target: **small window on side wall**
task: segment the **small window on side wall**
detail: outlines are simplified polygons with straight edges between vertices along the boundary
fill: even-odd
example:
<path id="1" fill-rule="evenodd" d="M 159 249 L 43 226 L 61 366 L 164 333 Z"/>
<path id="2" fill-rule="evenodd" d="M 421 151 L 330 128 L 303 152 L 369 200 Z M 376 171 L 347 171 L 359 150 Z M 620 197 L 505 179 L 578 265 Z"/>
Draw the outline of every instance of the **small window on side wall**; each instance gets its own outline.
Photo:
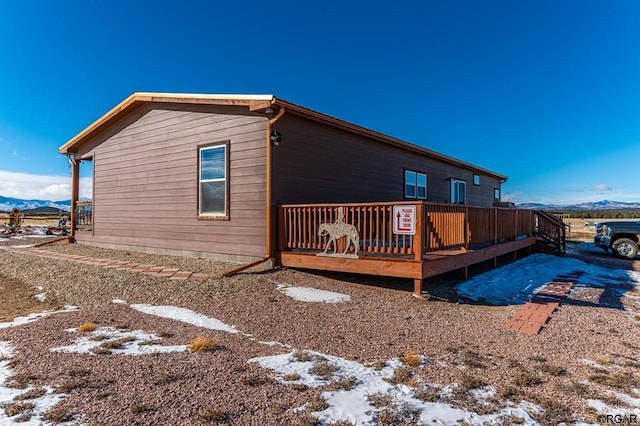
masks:
<path id="1" fill-rule="evenodd" d="M 494 203 L 500 203 L 500 198 L 501 200 L 500 193 L 500 189 L 498 188 L 494 188 Z"/>
<path id="2" fill-rule="evenodd" d="M 451 204 L 466 204 L 466 182 L 461 180 L 451 179 Z"/>
<path id="3" fill-rule="evenodd" d="M 473 177 L 473 184 L 477 186 L 480 185 L 480 176 L 476 174 L 474 174 Z"/>
<path id="4" fill-rule="evenodd" d="M 227 145 L 225 144 L 211 146 L 199 148 L 199 216 L 223 217 L 227 216 Z"/>
<path id="5" fill-rule="evenodd" d="M 405 170 L 405 198 L 420 199 L 427 199 L 427 176 L 425 173 L 421 173 L 409 170 Z"/>

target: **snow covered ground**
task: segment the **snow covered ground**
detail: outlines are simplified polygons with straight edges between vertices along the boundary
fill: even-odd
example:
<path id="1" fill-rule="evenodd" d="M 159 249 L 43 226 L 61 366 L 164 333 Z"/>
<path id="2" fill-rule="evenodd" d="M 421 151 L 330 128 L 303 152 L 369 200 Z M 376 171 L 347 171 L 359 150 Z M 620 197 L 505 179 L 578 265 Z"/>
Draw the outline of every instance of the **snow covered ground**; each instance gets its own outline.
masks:
<path id="1" fill-rule="evenodd" d="M 490 386 L 467 393 L 482 410 L 483 414 L 449 404 L 447 396 L 452 394 L 460 385 L 456 383 L 427 383 L 394 380 L 394 376 L 405 367 L 403 361 L 396 358 L 387 360 L 382 366 L 368 365 L 329 354 L 294 348 L 279 342 L 259 342 L 266 345 L 283 347 L 283 353 L 246 360 L 271 371 L 275 379 L 288 386 L 303 385 L 314 387 L 342 384 L 321 392 L 325 405 L 313 413 L 323 424 L 344 421 L 355 422 L 360 425 L 374 425 L 389 410 L 400 412 L 421 424 L 453 425 L 463 423 L 475 425 L 502 424 L 511 419 L 525 425 L 537 425 L 533 417 L 541 408 L 524 400 L 516 404 L 509 402 L 504 406 L 494 405 L 495 389 Z M 639 286 L 640 272 L 607 269 L 575 259 L 536 254 L 473 278 L 457 286 L 457 291 L 462 297 L 493 305 L 516 304 L 524 302 L 539 288 L 559 275 L 579 271 L 583 272 L 579 285 L 596 287 L 611 286 Z M 67 331 L 78 335 L 70 345 L 51 348 L 53 352 L 76 353 L 92 356 L 102 348 L 116 355 L 140 356 L 144 354 L 186 352 L 186 345 L 164 346 L 160 337 L 144 330 L 129 331 L 100 326 L 94 331 L 82 334 L 76 328 Z M 114 299 L 113 303 L 124 305 L 143 313 L 237 335 L 254 340 L 248 329 L 244 331 L 217 319 L 185 308 L 167 305 L 129 304 L 123 299 Z M 279 284 L 277 288 L 288 296 L 302 302 L 323 303 L 349 302 L 349 295 L 304 287 Z M 11 358 L 15 356 L 15 350 L 9 342 L 0 342 L 0 405 L 10 403 L 25 390 L 11 388 L 8 384 L 13 374 L 9 366 Z M 628 415 L 640 411 L 640 390 L 633 389 L 630 395 L 619 393 L 613 395 L 631 408 L 612 407 L 602 400 L 590 399 L 587 404 L 599 413 Z M 42 415 L 66 397 L 47 386 L 42 396 L 33 400 L 32 418 L 19 424 L 32 425 L 42 424 Z M 9 323 L 0 323 L 0 328 L 17 327 L 52 314 L 77 310 L 71 306 L 59 311 L 49 311 L 17 318 Z M 0 407 L 0 424 L 18 424 L 19 416 L 10 417 Z M 430 364 L 430 360 L 420 355 L 418 369 Z M 433 392 L 430 398 L 420 397 L 427 391 Z M 388 401 L 382 405 L 375 401 Z M 318 367 L 324 366 L 324 374 Z"/>
<path id="2" fill-rule="evenodd" d="M 640 272 L 619 270 L 605 268 L 570 257 L 559 257 L 542 254 L 534 254 L 515 262 L 474 277 L 460 284 L 456 288 L 458 295 L 464 298 L 493 305 L 501 305 L 520 304 L 530 299 L 533 294 L 546 283 L 551 281 L 559 275 L 580 271 L 585 273 L 580 277 L 578 286 L 587 287 L 593 287 L 618 286 L 623 284 L 636 285 L 640 284 Z"/>

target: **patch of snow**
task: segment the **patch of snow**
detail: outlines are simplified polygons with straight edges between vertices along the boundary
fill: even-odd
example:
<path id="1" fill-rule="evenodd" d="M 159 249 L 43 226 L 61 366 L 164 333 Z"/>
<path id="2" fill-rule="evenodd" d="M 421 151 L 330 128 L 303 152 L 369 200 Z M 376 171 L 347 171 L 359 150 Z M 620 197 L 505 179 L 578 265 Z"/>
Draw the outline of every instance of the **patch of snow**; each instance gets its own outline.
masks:
<path id="1" fill-rule="evenodd" d="M 307 350 L 313 361 L 298 361 L 294 352 L 284 354 L 255 358 L 248 360 L 279 373 L 278 380 L 284 383 L 298 383 L 313 387 L 326 385 L 329 381 L 313 374 L 312 369 L 321 360 L 328 361 L 337 368 L 332 378 L 338 380 L 342 377 L 354 377 L 358 380 L 351 390 L 342 390 L 323 392 L 323 396 L 329 407 L 325 410 L 312 413 L 323 423 L 346 421 L 360 425 L 375 425 L 381 410 L 370 403 L 368 396 L 376 394 L 391 396 L 394 403 L 419 413 L 419 424 L 457 424 L 465 422 L 472 425 L 499 424 L 506 418 L 517 417 L 524 419 L 524 425 L 533 425 L 537 424 L 527 412 L 533 410 L 533 404 L 526 405 L 522 403 L 517 406 L 508 403 L 506 407 L 500 410 L 496 409 L 496 413 L 482 415 L 452 406 L 444 402 L 424 402 L 413 397 L 413 388 L 402 384 L 394 385 L 384 380 L 392 376 L 395 370 L 403 364 L 397 359 L 389 360 L 381 371 L 365 366 L 355 361 Z M 475 395 L 481 403 L 496 391 L 489 389 Z M 300 376 L 296 381 L 284 381 L 284 377 L 289 374 Z"/>
<path id="2" fill-rule="evenodd" d="M 543 254 L 534 254 L 505 266 L 476 276 L 458 285 L 456 289 L 459 295 L 468 299 L 479 301 L 492 305 L 499 305 L 520 304 L 530 299 L 532 295 L 546 283 L 551 281 L 559 275 L 582 270 L 586 273 L 578 279 L 579 285 L 587 287 L 611 287 L 631 284 L 635 285 L 640 284 L 640 273 L 632 271 L 609 269 L 586 263 L 574 258 L 566 258 Z"/>
<path id="3" fill-rule="evenodd" d="M 288 296 L 296 300 L 304 302 L 315 302 L 334 303 L 350 301 L 350 296 L 345 294 L 321 290 L 309 287 L 304 287 L 292 286 L 285 284 L 278 284 L 277 289 L 284 293 Z"/>
<path id="4" fill-rule="evenodd" d="M 71 345 L 53 348 L 49 350 L 55 352 L 74 353 L 90 355 L 97 355 L 93 350 L 102 346 L 100 345 L 116 342 L 122 339 L 121 347 L 112 349 L 106 348 L 110 350 L 112 354 L 123 355 L 143 355 L 155 353 L 164 353 L 183 352 L 187 351 L 187 345 L 165 346 L 155 343 L 161 338 L 153 333 L 147 333 L 140 330 L 130 331 L 124 330 L 120 330 L 110 327 L 101 327 L 90 333 L 83 333 L 79 338 L 75 339 Z M 78 329 L 74 328 L 65 331 L 79 333 Z"/>
<path id="5" fill-rule="evenodd" d="M 113 298 L 112 303 L 117 304 L 126 304 L 128 303 L 124 300 L 120 299 L 114 299 Z"/>
<path id="6" fill-rule="evenodd" d="M 68 305 L 63 308 L 65 309 L 57 310 L 50 310 L 38 313 L 29 314 L 25 316 L 17 317 L 10 322 L 4 322 L 0 323 L 0 329 L 19 326 L 32 322 L 36 321 L 47 316 L 59 313 L 77 311 L 78 307 Z"/>
<path id="7" fill-rule="evenodd" d="M 33 390 L 33 386 L 25 389 L 19 389 L 7 386 L 7 383 L 13 375 L 13 371 L 9 368 L 10 360 L 14 355 L 14 350 L 9 342 L 0 341 L 0 424 L 5 425 L 9 425 L 13 424 L 31 426 L 39 426 L 45 424 L 42 416 L 67 396 L 65 394 L 57 393 L 55 389 L 47 386 L 43 388 L 45 392 L 43 395 L 37 398 L 31 398 L 27 401 L 35 405 L 28 411 L 32 416 L 27 420 L 21 417 L 22 413 L 10 417 L 2 407 L 5 404 L 14 402 L 20 395 Z M 72 424 L 76 422 L 68 422 L 65 424 Z"/>
<path id="8" fill-rule="evenodd" d="M 228 325 L 221 321 L 211 317 L 206 316 L 188 309 L 172 306 L 156 306 L 148 304 L 133 304 L 129 307 L 144 313 L 180 321 L 204 328 L 223 331 L 231 333 L 237 333 L 239 332 L 235 327 Z"/>
<path id="9" fill-rule="evenodd" d="M 46 299 L 46 293 L 39 293 L 34 295 L 34 298 L 41 302 L 44 302 Z"/>

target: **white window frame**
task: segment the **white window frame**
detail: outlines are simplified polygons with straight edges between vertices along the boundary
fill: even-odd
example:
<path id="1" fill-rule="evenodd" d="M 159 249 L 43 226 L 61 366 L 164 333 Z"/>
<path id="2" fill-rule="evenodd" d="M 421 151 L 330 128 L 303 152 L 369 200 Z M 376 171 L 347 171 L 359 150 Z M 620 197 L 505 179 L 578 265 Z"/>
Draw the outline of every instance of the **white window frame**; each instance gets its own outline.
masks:
<path id="1" fill-rule="evenodd" d="M 228 214 L 228 146 L 227 142 L 213 145 L 204 146 L 198 147 L 198 215 L 201 217 L 216 218 L 226 218 Z M 211 179 L 202 179 L 202 153 L 205 151 L 214 150 L 216 149 L 222 149 L 224 153 L 223 163 L 224 177 Z M 224 182 L 224 208 L 220 211 L 213 211 L 207 212 L 203 211 L 203 197 L 202 184 L 211 182 Z"/>
<path id="2" fill-rule="evenodd" d="M 427 174 L 408 169 L 404 169 L 404 194 L 405 198 L 414 199 L 421 199 L 426 200 L 428 192 L 428 178 Z M 409 185 L 414 187 L 414 195 L 410 195 L 407 190 Z M 419 196 L 419 189 L 424 187 L 424 196 Z M 421 185 L 419 181 L 422 176 L 424 179 L 424 185 Z M 409 182 L 408 179 L 409 176 L 413 176 L 413 182 Z"/>
<path id="3" fill-rule="evenodd" d="M 450 200 L 451 204 L 466 205 L 466 181 L 453 178 L 452 177 L 450 185 Z M 463 195 L 461 200 L 460 193 Z M 459 190 L 462 188 L 462 191 Z"/>

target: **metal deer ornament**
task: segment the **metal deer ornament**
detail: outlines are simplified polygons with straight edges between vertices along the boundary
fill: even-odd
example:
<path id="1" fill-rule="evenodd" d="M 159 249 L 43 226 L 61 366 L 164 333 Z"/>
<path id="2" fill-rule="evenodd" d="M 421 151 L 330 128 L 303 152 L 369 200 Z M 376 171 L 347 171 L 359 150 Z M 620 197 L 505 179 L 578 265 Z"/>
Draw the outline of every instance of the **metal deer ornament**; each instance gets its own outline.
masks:
<path id="1" fill-rule="evenodd" d="M 355 226 L 344 222 L 344 212 L 341 207 L 338 212 L 338 217 L 334 223 L 323 223 L 318 226 L 318 237 L 327 237 L 327 242 L 323 252 L 318 254 L 318 256 L 346 257 L 353 258 L 359 258 L 358 254 L 359 246 L 359 232 Z M 346 237 L 347 243 L 341 254 L 337 252 L 338 249 L 337 240 L 343 237 Z M 348 251 L 352 244 L 354 248 L 354 254 L 349 254 Z M 329 253 L 328 251 L 331 245 L 333 245 L 333 252 Z"/>

